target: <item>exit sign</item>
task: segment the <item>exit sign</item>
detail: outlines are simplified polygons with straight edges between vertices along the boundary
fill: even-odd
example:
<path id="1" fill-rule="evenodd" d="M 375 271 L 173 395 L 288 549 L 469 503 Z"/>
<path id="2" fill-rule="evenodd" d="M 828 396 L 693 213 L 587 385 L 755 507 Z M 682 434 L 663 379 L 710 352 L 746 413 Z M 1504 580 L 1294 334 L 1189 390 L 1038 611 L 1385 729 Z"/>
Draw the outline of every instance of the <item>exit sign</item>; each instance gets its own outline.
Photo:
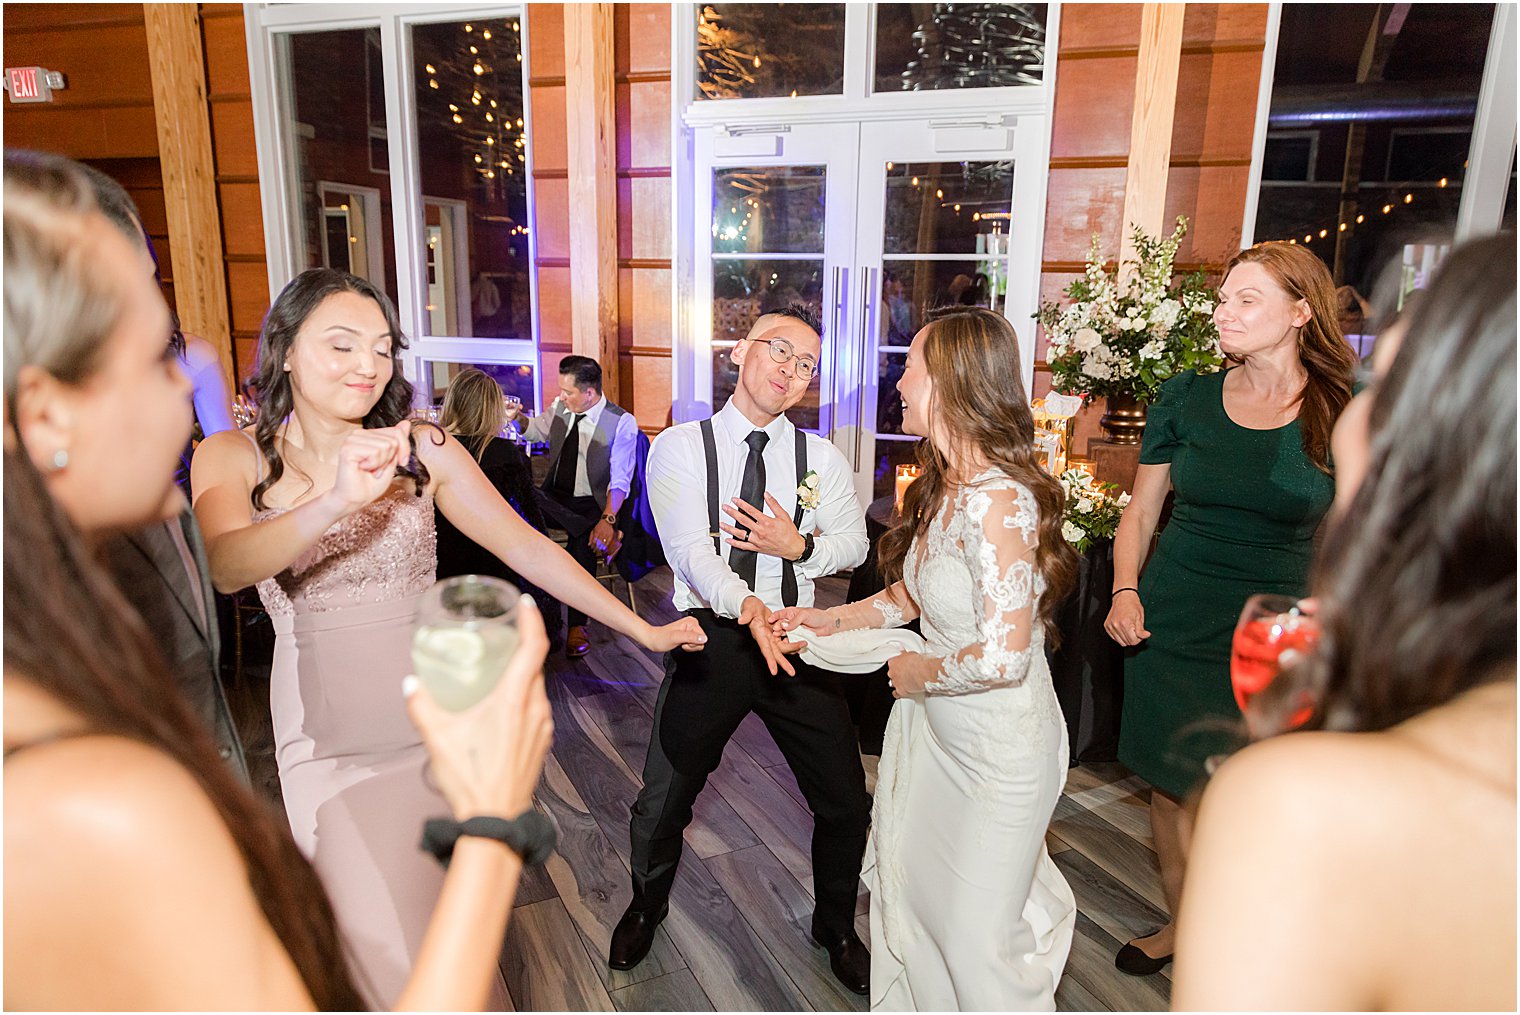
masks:
<path id="1" fill-rule="evenodd" d="M 50 71 L 33 65 L 32 67 L 5 68 L 4 86 L 13 103 L 50 102 L 53 89 L 62 89 L 67 87 L 63 73 Z"/>

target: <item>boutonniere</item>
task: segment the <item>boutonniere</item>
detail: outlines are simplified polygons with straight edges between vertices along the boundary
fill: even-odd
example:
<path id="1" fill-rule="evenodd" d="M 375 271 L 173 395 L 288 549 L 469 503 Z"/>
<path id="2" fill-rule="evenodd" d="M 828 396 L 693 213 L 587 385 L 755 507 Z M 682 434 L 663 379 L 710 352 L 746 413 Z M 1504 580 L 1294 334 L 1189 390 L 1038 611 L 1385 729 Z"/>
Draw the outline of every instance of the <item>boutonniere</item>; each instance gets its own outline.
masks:
<path id="1" fill-rule="evenodd" d="M 820 502 L 821 495 L 819 487 L 819 478 L 816 471 L 809 470 L 804 476 L 797 489 L 798 503 L 804 509 L 809 510 L 816 509 Z"/>

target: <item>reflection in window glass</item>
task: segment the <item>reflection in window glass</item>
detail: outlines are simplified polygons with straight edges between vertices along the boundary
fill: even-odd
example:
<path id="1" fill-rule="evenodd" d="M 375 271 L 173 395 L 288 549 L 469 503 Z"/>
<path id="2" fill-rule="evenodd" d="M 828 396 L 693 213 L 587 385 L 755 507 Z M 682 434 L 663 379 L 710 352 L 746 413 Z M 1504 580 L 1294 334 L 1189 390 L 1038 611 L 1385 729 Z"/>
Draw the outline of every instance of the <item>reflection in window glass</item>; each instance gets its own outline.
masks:
<path id="1" fill-rule="evenodd" d="M 1004 87 L 1041 84 L 1043 77 L 1048 5 L 1019 3 L 884 3 L 876 5 L 876 52 L 874 90 L 878 92 Z"/>
<path id="2" fill-rule="evenodd" d="M 533 367 L 525 364 L 492 364 L 484 363 L 468 364 L 441 362 L 432 362 L 427 365 L 430 372 L 430 405 L 441 406 L 449 384 L 458 373 L 472 367 L 488 374 L 498 383 L 504 395 L 514 396 L 521 400 L 527 412 L 533 412 L 537 401 L 537 390 Z"/>
<path id="3" fill-rule="evenodd" d="M 873 498 L 895 495 L 896 467 L 900 464 L 917 464 L 917 438 L 887 439 L 878 435 L 875 444 L 875 461 L 873 484 Z M 879 397 L 890 397 L 897 401 L 895 389 L 889 393 L 884 391 Z"/>
<path id="4" fill-rule="evenodd" d="M 1494 8 L 1491 4 L 1426 4 L 1402 5 L 1340 4 L 1283 4 L 1269 118 L 1268 150 L 1254 231 L 1256 241 L 1283 240 L 1307 246 L 1328 264 L 1337 284 L 1355 289 L 1341 294 L 1344 306 L 1357 306 L 1356 295 L 1370 299 L 1385 265 L 1407 258 L 1408 250 L 1447 243 L 1455 229 Z"/>
<path id="5" fill-rule="evenodd" d="M 822 253 L 824 246 L 825 169 L 821 166 L 801 167 L 723 168 L 714 170 L 712 248 L 715 253 L 760 252 L 783 253 Z"/>
<path id="6" fill-rule="evenodd" d="M 705 4 L 700 7 L 697 28 L 697 98 L 722 99 L 841 94 L 843 85 L 845 4 L 788 3 L 784 4 Z"/>
<path id="7" fill-rule="evenodd" d="M 379 60 L 379 28 L 292 34 L 283 38 L 284 87 L 293 119 L 285 134 L 296 161 L 301 230 L 296 256 L 300 269 L 327 265 L 364 277 L 394 296 L 396 281 L 382 73 Z M 374 102 L 378 78 L 381 102 Z"/>
<path id="8" fill-rule="evenodd" d="M 429 335 L 532 338 L 529 275 L 526 146 L 520 21 L 514 17 L 420 25 L 412 27 L 424 233 L 421 242 L 427 288 L 424 321 Z"/>
<path id="9" fill-rule="evenodd" d="M 1002 304 L 1006 291 L 1007 247 L 1002 245 L 997 255 L 979 260 L 923 260 L 891 259 L 884 261 L 880 335 L 880 346 L 906 348 L 925 322 L 926 312 L 935 308 L 960 305 L 996 308 Z"/>
<path id="10" fill-rule="evenodd" d="M 737 370 L 729 357 L 729 350 L 747 335 L 755 320 L 764 314 L 792 304 L 802 304 L 821 316 L 823 293 L 822 260 L 747 260 L 724 258 L 713 261 L 713 407 L 721 407 L 733 392 L 737 381 Z M 803 400 L 787 414 L 796 426 L 816 430 L 819 425 L 819 380 L 815 378 Z M 823 335 L 823 365 L 828 363 L 831 335 Z"/>
<path id="11" fill-rule="evenodd" d="M 985 250 L 990 235 L 1006 236 L 1009 232 L 1014 166 L 1012 161 L 991 162 L 888 163 L 884 253 L 979 253 Z"/>

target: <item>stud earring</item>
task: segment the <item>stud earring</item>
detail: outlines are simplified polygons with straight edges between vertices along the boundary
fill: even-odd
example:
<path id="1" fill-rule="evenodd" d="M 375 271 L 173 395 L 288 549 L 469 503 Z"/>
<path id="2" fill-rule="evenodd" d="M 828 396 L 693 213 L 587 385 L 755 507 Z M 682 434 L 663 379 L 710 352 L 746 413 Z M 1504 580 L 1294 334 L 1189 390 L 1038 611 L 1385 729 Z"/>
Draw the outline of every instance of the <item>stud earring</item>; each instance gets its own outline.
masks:
<path id="1" fill-rule="evenodd" d="M 69 462 L 69 455 L 67 450 L 59 449 L 53 455 L 51 461 L 52 467 L 56 471 L 66 468 Z"/>
<path id="2" fill-rule="evenodd" d="M 283 371 L 288 373 L 292 370 L 288 362 L 283 364 Z"/>

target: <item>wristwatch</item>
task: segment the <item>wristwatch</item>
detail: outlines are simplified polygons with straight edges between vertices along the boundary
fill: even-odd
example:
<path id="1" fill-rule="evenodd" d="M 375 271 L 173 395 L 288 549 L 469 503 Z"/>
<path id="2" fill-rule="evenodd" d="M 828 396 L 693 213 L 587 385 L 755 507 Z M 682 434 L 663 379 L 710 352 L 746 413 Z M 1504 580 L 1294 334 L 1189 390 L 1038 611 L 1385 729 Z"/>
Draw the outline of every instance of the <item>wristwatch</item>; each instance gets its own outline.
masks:
<path id="1" fill-rule="evenodd" d="M 601 515 L 601 520 L 610 525 L 615 525 L 617 520 L 617 516 L 613 514 L 609 513 Z"/>
<path id="2" fill-rule="evenodd" d="M 815 546 L 815 538 L 813 534 L 806 534 L 803 536 L 805 545 L 801 555 L 793 562 L 798 563 L 806 562 L 812 556 Z"/>
<path id="3" fill-rule="evenodd" d="M 540 865 L 553 853 L 557 840 L 556 827 L 537 809 L 530 808 L 513 820 L 478 815 L 462 822 L 445 819 L 430 820 L 425 823 L 421 846 L 447 868 L 458 839 L 462 836 L 474 836 L 492 839 L 503 843 L 518 853 L 526 866 Z"/>

